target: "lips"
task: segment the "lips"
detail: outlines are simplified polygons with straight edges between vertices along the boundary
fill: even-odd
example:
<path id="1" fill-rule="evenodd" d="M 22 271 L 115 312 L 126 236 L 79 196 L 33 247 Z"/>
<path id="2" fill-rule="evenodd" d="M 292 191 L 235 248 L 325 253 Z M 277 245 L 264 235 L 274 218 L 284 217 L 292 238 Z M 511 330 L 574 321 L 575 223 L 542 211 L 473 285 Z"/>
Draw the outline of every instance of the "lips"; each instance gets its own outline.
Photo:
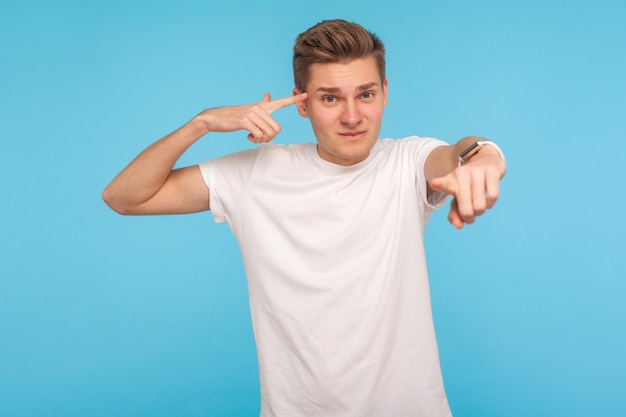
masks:
<path id="1" fill-rule="evenodd" d="M 361 131 L 342 132 L 339 135 L 347 139 L 352 140 L 356 140 L 362 138 L 366 133 L 367 132 L 365 130 Z"/>

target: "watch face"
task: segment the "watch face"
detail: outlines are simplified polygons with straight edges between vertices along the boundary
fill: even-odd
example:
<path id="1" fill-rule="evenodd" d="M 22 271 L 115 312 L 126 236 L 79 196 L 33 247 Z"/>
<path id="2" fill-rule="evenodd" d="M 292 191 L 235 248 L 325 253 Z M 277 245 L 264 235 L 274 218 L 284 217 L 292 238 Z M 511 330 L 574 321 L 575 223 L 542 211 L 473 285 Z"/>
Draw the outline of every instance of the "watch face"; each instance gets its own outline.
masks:
<path id="1" fill-rule="evenodd" d="M 459 155 L 458 161 L 458 165 L 461 166 L 463 162 L 467 161 L 465 160 L 471 158 L 471 156 L 470 156 L 466 158 L 467 155 L 479 146 L 483 144 L 481 141 L 476 141 L 475 143 L 471 145 Z"/>

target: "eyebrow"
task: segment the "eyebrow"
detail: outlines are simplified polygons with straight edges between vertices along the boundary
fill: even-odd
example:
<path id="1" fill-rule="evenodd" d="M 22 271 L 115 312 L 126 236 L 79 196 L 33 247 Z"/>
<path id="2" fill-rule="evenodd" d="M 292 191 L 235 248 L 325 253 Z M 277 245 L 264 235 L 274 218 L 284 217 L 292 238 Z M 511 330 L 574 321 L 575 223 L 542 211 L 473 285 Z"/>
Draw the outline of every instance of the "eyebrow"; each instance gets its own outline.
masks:
<path id="1" fill-rule="evenodd" d="M 340 92 L 340 88 L 336 87 L 321 87 L 316 90 L 316 92 L 332 93 L 331 94 Z M 370 82 L 357 87 L 356 90 L 360 92 L 370 89 L 373 87 L 378 85 L 378 83 L 374 82 Z"/>

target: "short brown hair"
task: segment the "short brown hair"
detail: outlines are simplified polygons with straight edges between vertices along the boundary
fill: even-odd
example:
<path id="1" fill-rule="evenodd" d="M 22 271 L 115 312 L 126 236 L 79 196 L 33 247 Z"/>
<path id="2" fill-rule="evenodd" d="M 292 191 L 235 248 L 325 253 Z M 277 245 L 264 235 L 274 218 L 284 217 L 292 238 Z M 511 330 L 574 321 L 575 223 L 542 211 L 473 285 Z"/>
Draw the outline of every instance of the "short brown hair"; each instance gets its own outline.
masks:
<path id="1" fill-rule="evenodd" d="M 324 20 L 297 36 L 294 47 L 293 66 L 295 86 L 299 91 L 304 92 L 310 76 L 310 66 L 315 63 L 347 63 L 356 59 L 374 57 L 382 82 L 385 78 L 385 51 L 383 43 L 378 36 L 359 25 L 343 20 Z"/>

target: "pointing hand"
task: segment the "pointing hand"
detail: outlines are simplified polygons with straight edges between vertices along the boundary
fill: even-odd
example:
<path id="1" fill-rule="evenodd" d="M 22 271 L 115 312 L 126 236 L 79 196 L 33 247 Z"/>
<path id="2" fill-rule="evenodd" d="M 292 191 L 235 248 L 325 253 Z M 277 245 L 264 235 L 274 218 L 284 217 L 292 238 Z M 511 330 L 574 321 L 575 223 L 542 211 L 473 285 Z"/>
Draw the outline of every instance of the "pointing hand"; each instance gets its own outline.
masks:
<path id="1" fill-rule="evenodd" d="M 210 132 L 231 132 L 241 130 L 247 130 L 249 133 L 247 137 L 253 143 L 269 142 L 280 132 L 281 128 L 271 115 L 275 111 L 304 100 L 306 99 L 307 95 L 306 93 L 290 96 L 275 100 L 271 100 L 270 93 L 265 93 L 263 99 L 257 103 L 245 105 L 214 108 L 206 110 L 199 115 L 205 121 Z"/>

